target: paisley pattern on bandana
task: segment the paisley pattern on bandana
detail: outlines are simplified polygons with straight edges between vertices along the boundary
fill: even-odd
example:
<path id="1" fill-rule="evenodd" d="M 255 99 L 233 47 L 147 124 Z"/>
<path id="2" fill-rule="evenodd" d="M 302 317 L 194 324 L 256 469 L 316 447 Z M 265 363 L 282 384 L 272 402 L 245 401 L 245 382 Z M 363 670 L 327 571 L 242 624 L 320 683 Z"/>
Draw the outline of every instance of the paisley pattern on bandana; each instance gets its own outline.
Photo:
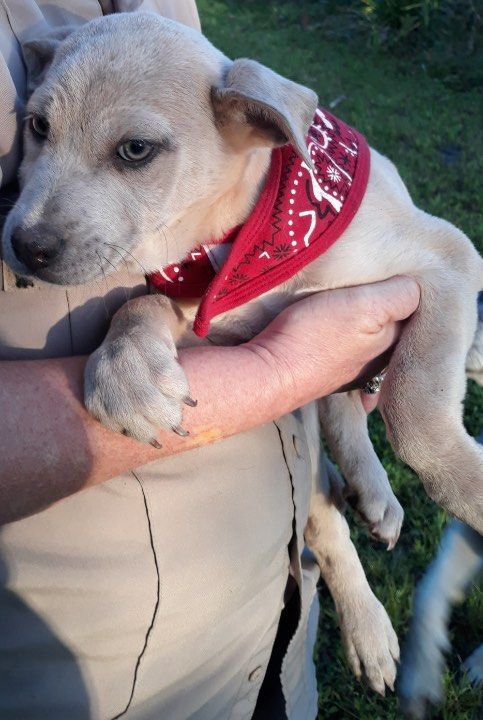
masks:
<path id="1" fill-rule="evenodd" d="M 149 277 L 151 284 L 161 292 L 175 299 L 181 297 L 202 298 L 193 328 L 199 336 L 207 335 L 211 318 L 257 297 L 290 278 L 331 247 L 351 222 L 364 196 L 369 174 L 370 150 L 364 137 L 325 110 L 318 108 L 306 140 L 311 166 L 299 157 L 291 144 L 273 150 L 271 164 L 266 184 L 254 209 L 245 223 L 220 240 L 196 248 L 181 263 L 168 266 Z"/>

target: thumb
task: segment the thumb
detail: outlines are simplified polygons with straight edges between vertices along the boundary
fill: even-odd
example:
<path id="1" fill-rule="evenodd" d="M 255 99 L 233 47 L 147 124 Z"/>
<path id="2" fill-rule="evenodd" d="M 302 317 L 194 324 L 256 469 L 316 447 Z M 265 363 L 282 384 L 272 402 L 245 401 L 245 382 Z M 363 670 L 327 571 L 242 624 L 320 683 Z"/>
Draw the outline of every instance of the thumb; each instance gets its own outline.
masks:
<path id="1" fill-rule="evenodd" d="M 389 324 L 407 319 L 418 307 L 420 299 L 420 289 L 418 283 L 412 278 L 405 276 L 396 276 L 380 282 L 355 287 L 351 289 L 351 301 L 354 305 L 355 313 L 360 321 L 359 327 L 369 334 L 378 333 Z"/>

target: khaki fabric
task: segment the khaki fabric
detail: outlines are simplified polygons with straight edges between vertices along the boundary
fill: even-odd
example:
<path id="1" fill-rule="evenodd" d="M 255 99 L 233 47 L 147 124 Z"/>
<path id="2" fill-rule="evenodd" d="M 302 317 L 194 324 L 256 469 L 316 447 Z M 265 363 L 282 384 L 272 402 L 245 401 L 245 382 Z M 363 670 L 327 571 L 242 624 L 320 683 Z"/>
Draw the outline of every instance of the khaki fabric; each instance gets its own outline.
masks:
<path id="1" fill-rule="evenodd" d="M 158 12 L 165 16 L 199 29 L 200 24 L 195 2 L 190 0 L 0 0 L 0 86 L 1 90 L 0 117 L 0 181 L 4 186 L 14 180 L 20 157 L 21 118 L 25 99 L 25 74 L 20 43 L 46 33 L 51 27 L 68 26 L 77 27 L 87 21 L 111 12 L 116 12 L 137 10 L 145 12 Z"/>
<path id="2" fill-rule="evenodd" d="M 310 457 L 302 424 L 297 413 L 205 448 L 160 461 L 75 495 L 37 515 L 0 528 L 0 720 L 201 720 L 249 720 L 253 715 L 276 636 L 289 574 L 297 581 L 301 599 L 299 617 L 285 657 L 278 662 L 287 716 L 290 720 L 311 720 L 317 716 L 317 697 L 312 653 L 318 614 L 316 591 L 318 569 L 311 560 L 301 561 L 310 492 Z M 144 278 L 125 271 L 90 286 L 69 289 L 21 288 L 6 266 L 0 271 L 0 361 L 89 353 L 100 342 L 113 312 L 131 295 L 145 292 Z M 80 23 L 106 12 L 140 8 L 157 11 L 200 27 L 194 2 L 65 0 L 0 0 L 0 114 L 0 162 L 4 181 L 13 177 L 18 162 L 17 121 L 25 88 L 19 40 L 51 24 Z M 268 702 L 262 720 L 282 720 L 285 713 Z"/>
<path id="3" fill-rule="evenodd" d="M 308 473 L 308 455 L 301 426 L 292 415 L 276 426 L 272 423 L 229 440 L 155 464 L 76 495 L 38 515 L 4 527 L 0 534 L 0 713 L 1 720 L 106 720 L 122 714 L 131 720 L 235 720 L 251 718 L 268 663 L 281 612 L 289 565 L 287 546 L 291 539 L 294 510 L 291 478 L 302 485 Z M 289 718 L 304 720 L 316 717 L 316 690 L 308 631 L 312 640 L 317 618 L 315 587 L 318 573 L 313 565 L 302 570 L 298 560 L 291 563 L 294 574 L 303 573 L 302 618 L 285 661 L 294 666 L 287 671 Z"/>

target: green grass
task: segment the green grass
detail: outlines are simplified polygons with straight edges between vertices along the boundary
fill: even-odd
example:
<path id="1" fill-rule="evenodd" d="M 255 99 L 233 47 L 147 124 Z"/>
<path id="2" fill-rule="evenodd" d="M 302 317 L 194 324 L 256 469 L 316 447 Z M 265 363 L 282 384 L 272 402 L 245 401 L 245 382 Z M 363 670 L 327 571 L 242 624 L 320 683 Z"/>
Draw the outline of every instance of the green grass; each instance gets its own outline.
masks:
<path id="1" fill-rule="evenodd" d="M 479 87 L 456 91 L 466 83 L 445 82 L 429 75 L 422 52 L 400 50 L 398 54 L 386 55 L 382 49 L 370 48 L 349 14 L 325 18 L 323 2 L 268 3 L 259 1 L 198 0 L 205 34 L 230 57 L 253 57 L 285 75 L 317 90 L 322 106 L 342 97 L 334 112 L 364 132 L 370 143 L 395 162 L 417 205 L 456 224 L 483 250 L 482 182 L 483 135 L 482 131 L 483 97 Z M 414 586 L 435 553 L 445 522 L 445 514 L 429 501 L 415 475 L 395 458 L 387 442 L 380 417 L 370 417 L 371 433 L 377 452 L 387 470 L 394 489 L 407 513 L 402 537 L 392 554 L 377 545 L 353 522 L 353 537 L 373 589 L 386 607 L 401 639 L 405 636 Z M 321 618 L 316 653 L 320 699 L 319 718 L 356 718 L 360 720 L 391 720 L 402 717 L 393 696 L 383 700 L 353 679 L 344 659 L 332 603 L 325 587 L 321 587 Z M 483 596 L 475 586 L 466 601 L 455 612 L 451 624 L 453 648 L 446 680 L 447 699 L 444 707 L 431 716 L 445 720 L 474 720 L 481 713 L 482 701 L 459 673 L 459 664 L 483 638 Z M 483 427 L 483 391 L 471 382 L 466 405 L 465 418 L 469 431 L 476 435 Z"/>

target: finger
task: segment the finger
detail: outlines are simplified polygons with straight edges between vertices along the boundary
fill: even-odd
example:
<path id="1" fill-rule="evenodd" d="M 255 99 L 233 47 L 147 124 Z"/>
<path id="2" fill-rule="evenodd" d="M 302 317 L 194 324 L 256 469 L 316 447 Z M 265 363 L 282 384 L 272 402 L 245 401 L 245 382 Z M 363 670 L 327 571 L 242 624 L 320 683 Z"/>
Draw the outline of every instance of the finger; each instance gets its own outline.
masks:
<path id="1" fill-rule="evenodd" d="M 379 393 L 373 394 L 367 394 L 361 390 L 360 394 L 362 405 L 364 409 L 367 414 L 371 413 L 377 406 L 378 401 L 379 397 Z"/>
<path id="2" fill-rule="evenodd" d="M 336 392 L 346 392 L 350 390 L 359 390 L 365 387 L 368 382 L 373 379 L 376 375 L 380 375 L 388 366 L 390 361 L 393 347 L 390 348 L 377 357 L 374 358 L 368 361 L 354 380 L 339 388 Z M 369 336 L 369 346 L 372 348 L 374 344 L 374 340 L 378 336 Z"/>
<path id="3" fill-rule="evenodd" d="M 354 287 L 350 289 L 350 302 L 354 308 L 354 317 L 361 320 L 361 329 L 368 333 L 377 333 L 384 329 L 386 325 L 407 319 L 418 308 L 420 297 L 420 288 L 414 279 L 404 276 L 398 276 L 376 283 Z"/>
<path id="4" fill-rule="evenodd" d="M 374 329 L 374 318 L 371 319 L 367 318 L 360 322 L 360 326 L 364 325 L 363 330 L 363 338 L 370 360 L 374 360 L 395 346 L 401 334 L 402 326 L 401 322 L 388 321 L 384 325 L 380 326 L 376 333 Z"/>
<path id="5" fill-rule="evenodd" d="M 421 292 L 420 287 L 414 278 L 406 276 L 396 276 L 376 284 L 381 293 L 381 299 L 388 312 L 388 321 L 401 321 L 406 319 L 416 311 L 419 305 Z"/>

